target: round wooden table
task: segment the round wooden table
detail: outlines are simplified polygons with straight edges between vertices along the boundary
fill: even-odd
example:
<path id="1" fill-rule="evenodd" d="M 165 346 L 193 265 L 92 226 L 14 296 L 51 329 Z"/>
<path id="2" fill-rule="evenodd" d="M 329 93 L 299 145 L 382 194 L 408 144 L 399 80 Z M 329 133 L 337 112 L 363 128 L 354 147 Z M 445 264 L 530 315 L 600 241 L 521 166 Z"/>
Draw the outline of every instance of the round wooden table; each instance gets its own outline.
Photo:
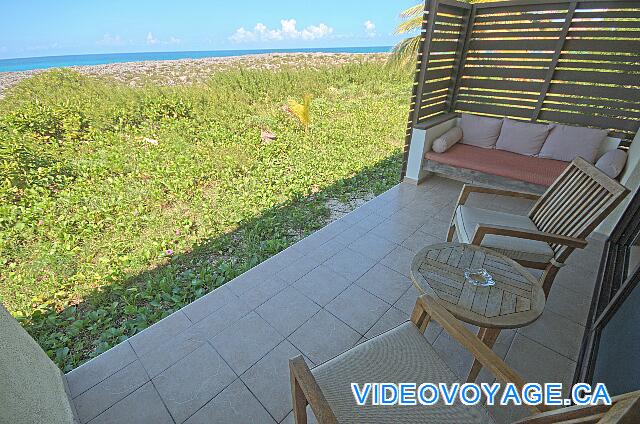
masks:
<path id="1" fill-rule="evenodd" d="M 456 317 L 464 322 L 481 327 L 477 335 L 488 347 L 493 347 L 501 329 L 524 327 L 539 318 L 545 308 L 545 297 L 542 287 L 536 278 L 522 266 L 506 256 L 484 247 L 458 243 L 442 243 L 424 247 L 413 259 L 410 272 L 412 281 L 421 294 L 429 294 Z M 495 285 L 487 287 L 477 286 L 465 280 L 465 269 L 483 268 L 492 275 Z M 481 369 L 480 363 L 475 360 L 467 381 L 474 381 Z"/>

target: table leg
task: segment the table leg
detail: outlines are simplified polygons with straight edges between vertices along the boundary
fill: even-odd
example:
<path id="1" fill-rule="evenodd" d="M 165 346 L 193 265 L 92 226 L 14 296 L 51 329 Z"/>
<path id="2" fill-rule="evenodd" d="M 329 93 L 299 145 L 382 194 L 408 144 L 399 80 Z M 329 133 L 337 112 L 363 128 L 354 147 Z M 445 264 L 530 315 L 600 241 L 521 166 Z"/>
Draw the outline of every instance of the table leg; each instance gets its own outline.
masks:
<path id="1" fill-rule="evenodd" d="M 496 340 L 500 333 L 501 329 L 489 328 L 480 328 L 478 332 L 478 337 L 482 340 L 484 344 L 490 348 L 494 346 Z M 475 358 L 466 382 L 474 382 L 479 374 L 482 368 L 482 364 Z"/>

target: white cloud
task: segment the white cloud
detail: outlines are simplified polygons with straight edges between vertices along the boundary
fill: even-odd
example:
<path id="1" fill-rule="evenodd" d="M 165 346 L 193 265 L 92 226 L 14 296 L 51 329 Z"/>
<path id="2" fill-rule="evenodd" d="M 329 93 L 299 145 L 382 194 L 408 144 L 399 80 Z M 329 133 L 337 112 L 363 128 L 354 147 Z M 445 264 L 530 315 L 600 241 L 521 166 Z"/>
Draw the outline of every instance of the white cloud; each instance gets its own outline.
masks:
<path id="1" fill-rule="evenodd" d="M 99 45 L 110 46 L 115 46 L 122 45 L 125 43 L 123 39 L 118 35 L 112 35 L 109 33 L 105 33 L 101 39 L 97 41 L 98 46 Z"/>
<path id="2" fill-rule="evenodd" d="M 371 37 L 375 36 L 376 34 L 376 25 L 370 20 L 368 20 L 364 22 L 364 26 L 366 34 Z"/>
<path id="3" fill-rule="evenodd" d="M 173 36 L 172 35 L 166 43 L 167 44 L 179 44 L 183 41 L 181 39 Z"/>
<path id="4" fill-rule="evenodd" d="M 297 21 L 294 19 L 284 19 L 280 21 L 280 28 L 271 29 L 262 23 L 258 23 L 251 32 L 243 27 L 238 28 L 234 34 L 229 39 L 238 43 L 244 42 L 257 41 L 289 40 L 293 39 L 312 40 L 328 37 L 333 34 L 334 29 L 323 23 L 316 25 L 308 26 L 300 30 L 297 29 Z"/>
<path id="5" fill-rule="evenodd" d="M 243 27 L 239 27 L 236 31 L 230 38 L 231 41 L 238 42 L 238 43 L 243 42 L 252 41 L 256 38 L 255 34 L 250 31 L 248 31 Z"/>
<path id="6" fill-rule="evenodd" d="M 153 36 L 152 32 L 149 32 L 146 37 L 146 40 L 147 44 L 152 45 L 156 44 L 159 41 Z"/>

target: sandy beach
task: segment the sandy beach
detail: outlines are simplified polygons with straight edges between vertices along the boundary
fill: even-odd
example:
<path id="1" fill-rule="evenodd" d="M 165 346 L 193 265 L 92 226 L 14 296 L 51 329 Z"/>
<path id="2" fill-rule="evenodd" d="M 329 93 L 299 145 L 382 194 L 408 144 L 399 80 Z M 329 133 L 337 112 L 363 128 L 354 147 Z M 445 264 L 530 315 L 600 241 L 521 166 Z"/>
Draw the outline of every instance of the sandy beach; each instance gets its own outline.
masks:
<path id="1" fill-rule="evenodd" d="M 135 87 L 149 82 L 165 85 L 174 85 L 198 83 L 204 81 L 211 74 L 217 71 L 236 68 L 251 69 L 262 69 L 275 70 L 283 67 L 306 68 L 315 68 L 353 63 L 370 62 L 383 62 L 388 58 L 388 53 L 271 53 L 265 54 L 210 58 L 157 61 L 130 62 L 88 66 L 75 66 L 67 67 L 87 75 L 102 76 L 112 78 Z M 0 72 L 0 98 L 4 91 L 24 79 L 51 69 L 40 69 L 35 70 L 12 72 Z"/>

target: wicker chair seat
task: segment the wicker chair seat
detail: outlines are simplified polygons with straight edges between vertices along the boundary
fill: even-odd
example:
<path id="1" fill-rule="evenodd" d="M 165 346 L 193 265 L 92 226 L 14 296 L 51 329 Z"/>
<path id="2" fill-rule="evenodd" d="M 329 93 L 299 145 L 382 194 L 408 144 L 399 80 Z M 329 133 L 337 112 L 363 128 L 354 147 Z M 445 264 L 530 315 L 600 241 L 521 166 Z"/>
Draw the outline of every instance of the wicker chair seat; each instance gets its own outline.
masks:
<path id="1" fill-rule="evenodd" d="M 466 406 L 458 402 L 452 406 L 445 406 L 443 402 L 430 406 L 419 405 L 413 406 L 371 406 L 370 398 L 367 406 L 357 406 L 351 390 L 351 383 L 363 384 L 376 382 L 383 383 L 414 383 L 418 386 L 423 383 L 451 383 L 460 382 L 458 378 L 439 356 L 433 348 L 412 322 L 407 322 L 351 349 L 315 368 L 311 371 L 339 422 L 344 423 L 431 423 L 435 424 L 482 423 L 495 423 L 482 406 Z"/>

